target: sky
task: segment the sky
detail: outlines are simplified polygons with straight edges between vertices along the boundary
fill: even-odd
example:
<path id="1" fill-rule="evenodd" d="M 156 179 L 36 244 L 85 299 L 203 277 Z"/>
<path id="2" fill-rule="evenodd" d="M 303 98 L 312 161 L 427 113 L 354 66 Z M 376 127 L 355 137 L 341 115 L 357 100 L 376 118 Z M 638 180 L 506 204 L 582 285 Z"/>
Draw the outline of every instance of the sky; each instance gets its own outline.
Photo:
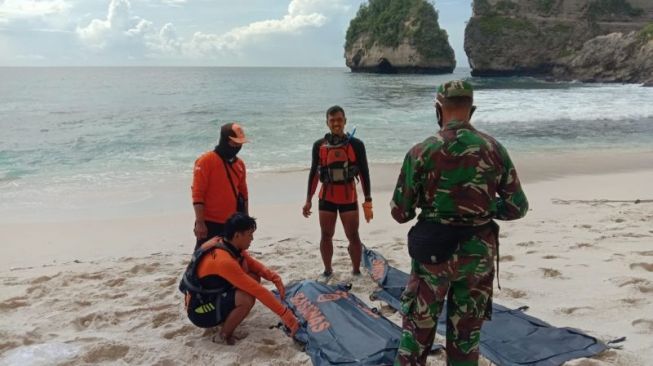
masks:
<path id="1" fill-rule="evenodd" d="M 344 40 L 347 27 L 364 0 L 0 0 L 0 66 L 267 66 L 344 67 Z M 458 66 L 469 66 L 463 48 L 465 22 L 471 17 L 471 0 L 434 0 L 434 4 L 440 15 L 440 26 L 448 32 L 451 46 L 455 49 Z"/>

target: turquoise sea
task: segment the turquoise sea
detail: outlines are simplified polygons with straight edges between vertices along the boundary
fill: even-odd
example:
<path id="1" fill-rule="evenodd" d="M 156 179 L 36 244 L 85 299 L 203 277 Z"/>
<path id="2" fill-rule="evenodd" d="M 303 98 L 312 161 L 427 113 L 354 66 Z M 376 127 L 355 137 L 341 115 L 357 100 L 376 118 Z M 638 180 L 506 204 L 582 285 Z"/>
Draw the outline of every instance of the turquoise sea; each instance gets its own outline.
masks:
<path id="1" fill-rule="evenodd" d="M 68 199 L 90 190 L 98 192 L 93 198 L 110 201 L 114 192 L 130 192 L 133 201 L 149 195 L 152 190 L 172 179 L 190 176 L 194 158 L 215 145 L 220 124 L 231 121 L 241 121 L 251 141 L 241 152 L 251 171 L 277 171 L 301 169 L 308 167 L 311 144 L 326 132 L 324 112 L 330 105 L 339 104 L 346 109 L 349 129 L 365 142 L 371 162 L 400 162 L 408 148 L 437 130 L 432 101 L 436 85 L 448 79 L 467 78 L 475 85 L 477 110 L 472 123 L 496 137 L 515 153 L 604 149 L 634 150 L 650 148 L 653 141 L 653 89 L 635 85 L 547 82 L 529 78 L 478 79 L 469 77 L 469 70 L 459 69 L 451 76 L 354 74 L 343 68 L 0 68 L 0 216 L 6 217 L 14 212 L 83 206 L 83 200 Z"/>

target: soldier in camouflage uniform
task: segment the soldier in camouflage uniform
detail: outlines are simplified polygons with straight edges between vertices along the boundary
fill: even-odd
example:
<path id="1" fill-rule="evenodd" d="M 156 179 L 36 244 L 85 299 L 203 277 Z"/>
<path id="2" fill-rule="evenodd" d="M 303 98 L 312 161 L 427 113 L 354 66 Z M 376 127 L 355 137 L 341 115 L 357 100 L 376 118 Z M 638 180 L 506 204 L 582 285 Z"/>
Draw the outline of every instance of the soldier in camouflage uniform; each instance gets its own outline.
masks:
<path id="1" fill-rule="evenodd" d="M 469 122 L 475 108 L 473 104 L 473 89 L 469 83 L 462 81 L 450 81 L 438 87 L 435 105 L 441 130 L 437 134 L 414 146 L 407 154 L 403 163 L 391 204 L 393 218 L 401 224 L 415 218 L 417 206 L 421 209 L 417 222 L 438 223 L 440 227 L 458 227 L 473 232 L 466 239 L 456 242 L 450 258 L 441 263 L 433 264 L 412 259 L 410 278 L 402 298 L 403 332 L 395 365 L 424 365 L 433 342 L 438 318 L 447 299 L 447 314 L 446 350 L 448 365 L 467 366 L 478 364 L 480 332 L 483 320 L 490 320 L 494 273 L 494 261 L 498 246 L 498 227 L 491 219 L 512 220 L 523 217 L 528 209 L 528 203 L 506 149 L 492 137 L 475 129 Z"/>

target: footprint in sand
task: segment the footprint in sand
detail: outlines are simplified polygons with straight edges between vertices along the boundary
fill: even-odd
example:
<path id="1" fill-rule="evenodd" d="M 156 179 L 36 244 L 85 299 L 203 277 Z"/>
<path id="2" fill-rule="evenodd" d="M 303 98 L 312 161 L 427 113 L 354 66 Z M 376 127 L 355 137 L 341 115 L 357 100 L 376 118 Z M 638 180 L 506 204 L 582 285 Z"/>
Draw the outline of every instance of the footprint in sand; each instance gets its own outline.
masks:
<path id="1" fill-rule="evenodd" d="M 13 341 L 0 341 L 0 354 L 4 353 L 5 351 L 13 349 L 19 347 L 21 344 L 17 342 Z"/>
<path id="2" fill-rule="evenodd" d="M 633 327 L 634 327 L 639 331 L 645 333 L 649 333 L 653 332 L 653 320 L 645 319 L 637 319 L 631 323 Z"/>
<path id="3" fill-rule="evenodd" d="M 100 280 L 105 279 L 106 275 L 105 273 L 100 272 L 97 272 L 93 273 L 83 273 L 72 277 L 73 280 L 80 280 L 78 279 L 85 280 Z"/>
<path id="4" fill-rule="evenodd" d="M 529 255 L 531 254 L 535 254 L 539 252 L 536 250 L 530 250 L 525 253 L 525 254 Z"/>
<path id="5" fill-rule="evenodd" d="M 83 361 L 93 364 L 97 364 L 103 362 L 116 361 L 125 357 L 129 351 L 130 347 L 126 345 L 118 344 L 114 343 L 112 344 L 105 344 L 95 345 L 90 348 L 82 357 Z"/>
<path id="6" fill-rule="evenodd" d="M 594 246 L 593 244 L 589 243 L 578 243 L 574 246 L 570 248 L 575 249 L 577 249 L 590 248 Z"/>
<path id="7" fill-rule="evenodd" d="M 560 257 L 553 255 L 546 255 L 541 257 L 543 258 L 541 259 L 556 259 L 560 258 Z"/>
<path id="8" fill-rule="evenodd" d="M 160 268 L 160 263 L 156 262 L 148 264 L 139 264 L 132 267 L 129 271 L 133 274 L 137 274 L 143 272 L 147 273 L 151 273 L 158 269 L 159 266 Z"/>
<path id="9" fill-rule="evenodd" d="M 649 272 L 653 272 L 653 263 L 632 263 L 631 265 L 630 263 L 630 267 L 631 271 L 632 269 L 641 268 Z"/>
<path id="10" fill-rule="evenodd" d="M 160 282 L 159 286 L 163 288 L 167 288 L 171 286 L 176 285 L 178 281 L 178 279 L 176 276 L 174 277 L 163 278 L 157 279 L 157 282 Z"/>
<path id="11" fill-rule="evenodd" d="M 638 252 L 634 252 L 637 254 L 643 256 L 653 256 L 653 251 L 642 251 Z"/>
<path id="12" fill-rule="evenodd" d="M 22 307 L 28 306 L 30 305 L 25 296 L 20 296 L 22 297 L 16 297 L 8 299 L 0 303 L 0 310 L 3 311 L 7 311 L 16 309 Z"/>
<path id="13" fill-rule="evenodd" d="M 617 277 L 615 278 L 611 278 L 610 281 L 617 284 L 618 287 L 622 287 L 630 285 L 634 285 L 647 284 L 649 281 L 643 278 L 629 277 L 624 278 L 622 277 Z"/>
<path id="14" fill-rule="evenodd" d="M 41 298 L 45 297 L 49 292 L 48 288 L 44 286 L 40 285 L 36 285 L 38 286 L 34 286 L 27 288 L 26 292 L 32 297 Z"/>
<path id="15" fill-rule="evenodd" d="M 653 285 L 649 285 L 651 284 L 647 285 L 640 285 L 636 286 L 637 290 L 638 290 L 642 293 L 653 293 Z"/>
<path id="16" fill-rule="evenodd" d="M 532 241 L 528 241 L 526 242 L 521 242 L 516 244 L 517 246 L 522 247 L 528 247 L 536 245 L 536 242 Z"/>
<path id="17" fill-rule="evenodd" d="M 19 279 L 16 277 L 5 277 L 3 280 L 3 285 L 8 286 L 13 286 L 21 284 L 17 281 Z"/>
<path id="18" fill-rule="evenodd" d="M 633 306 L 640 305 L 646 301 L 646 299 L 640 298 L 626 298 L 619 300 L 623 303 Z"/>
<path id="19" fill-rule="evenodd" d="M 273 339 L 268 338 L 264 338 L 260 341 L 264 344 L 267 345 L 277 345 L 277 342 Z"/>
<path id="20" fill-rule="evenodd" d="M 172 323 L 179 320 L 179 313 L 177 312 L 164 312 L 156 315 L 152 321 L 152 328 L 157 328 L 163 325 L 167 324 Z"/>
<path id="21" fill-rule="evenodd" d="M 541 268 L 539 269 L 543 272 L 543 276 L 546 278 L 561 278 L 562 276 L 561 272 L 557 270 L 549 268 Z"/>
<path id="22" fill-rule="evenodd" d="M 572 227 L 577 228 L 581 228 L 588 229 L 592 228 L 592 225 L 586 224 L 582 224 L 580 225 L 575 225 Z"/>
<path id="23" fill-rule="evenodd" d="M 158 360 L 155 364 L 154 362 L 153 366 L 173 366 L 178 365 L 178 360 L 164 359 L 162 360 Z"/>
<path id="24" fill-rule="evenodd" d="M 504 255 L 506 256 L 501 256 L 500 259 L 501 262 L 511 262 L 515 260 L 515 257 L 511 255 Z"/>
<path id="25" fill-rule="evenodd" d="M 274 345 L 260 345 L 257 349 L 257 353 L 260 352 L 261 354 L 266 356 L 266 358 L 271 359 L 279 359 L 280 357 L 280 349 L 278 346 Z M 245 360 L 240 360 L 243 361 Z"/>
<path id="26" fill-rule="evenodd" d="M 511 298 L 518 299 L 527 297 L 527 293 L 525 291 L 513 289 L 503 288 L 500 293 L 506 296 Z"/>
<path id="27" fill-rule="evenodd" d="M 34 285 L 44 283 L 48 281 L 57 276 L 58 276 L 58 274 L 51 277 L 49 276 L 41 276 L 34 279 L 28 283 Z"/>
<path id="28" fill-rule="evenodd" d="M 111 287 L 116 287 L 121 286 L 124 284 L 125 280 L 125 278 L 117 278 L 105 282 L 104 285 L 104 286 Z"/>
<path id="29" fill-rule="evenodd" d="M 98 313 L 92 313 L 76 318 L 72 323 L 75 328 L 80 331 L 88 329 L 88 328 L 99 329 L 105 328 L 111 325 L 115 325 L 119 324 L 120 320 L 114 317 L 110 317 L 104 314 Z"/>
<path id="30" fill-rule="evenodd" d="M 180 336 L 182 336 L 190 334 L 196 331 L 196 327 L 189 325 L 185 325 L 175 330 L 174 330 L 166 332 L 162 334 L 162 337 L 166 339 L 171 339 Z"/>
<path id="31" fill-rule="evenodd" d="M 556 311 L 560 313 L 567 315 L 587 314 L 588 313 L 595 308 L 587 306 L 583 306 L 581 307 L 571 307 L 561 308 Z"/>

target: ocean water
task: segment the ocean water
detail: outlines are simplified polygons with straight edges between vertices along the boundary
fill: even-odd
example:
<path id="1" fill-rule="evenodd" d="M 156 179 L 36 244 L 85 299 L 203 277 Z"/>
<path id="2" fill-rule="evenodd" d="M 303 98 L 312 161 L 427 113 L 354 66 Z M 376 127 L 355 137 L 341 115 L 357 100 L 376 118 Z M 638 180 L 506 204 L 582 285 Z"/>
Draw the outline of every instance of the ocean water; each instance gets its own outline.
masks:
<path id="1" fill-rule="evenodd" d="M 435 115 L 432 101 L 436 84 L 455 78 L 468 78 L 475 86 L 477 111 L 473 119 L 474 126 L 495 136 L 513 152 L 650 149 L 653 138 L 653 89 L 632 85 L 547 82 L 528 78 L 481 79 L 469 77 L 469 70 L 458 70 L 452 75 L 386 75 L 354 74 L 339 68 L 0 68 L 0 216 L 6 218 L 17 213 L 42 210 L 46 212 L 99 205 L 121 207 L 151 197 L 156 189 L 172 179 L 190 177 L 194 158 L 215 146 L 220 124 L 239 120 L 252 142 L 244 147 L 241 153 L 251 171 L 278 171 L 308 168 L 312 143 L 327 132 L 324 113 L 329 106 L 339 104 L 346 110 L 349 129 L 365 142 L 370 162 L 400 162 L 408 148 L 436 131 Z"/>

